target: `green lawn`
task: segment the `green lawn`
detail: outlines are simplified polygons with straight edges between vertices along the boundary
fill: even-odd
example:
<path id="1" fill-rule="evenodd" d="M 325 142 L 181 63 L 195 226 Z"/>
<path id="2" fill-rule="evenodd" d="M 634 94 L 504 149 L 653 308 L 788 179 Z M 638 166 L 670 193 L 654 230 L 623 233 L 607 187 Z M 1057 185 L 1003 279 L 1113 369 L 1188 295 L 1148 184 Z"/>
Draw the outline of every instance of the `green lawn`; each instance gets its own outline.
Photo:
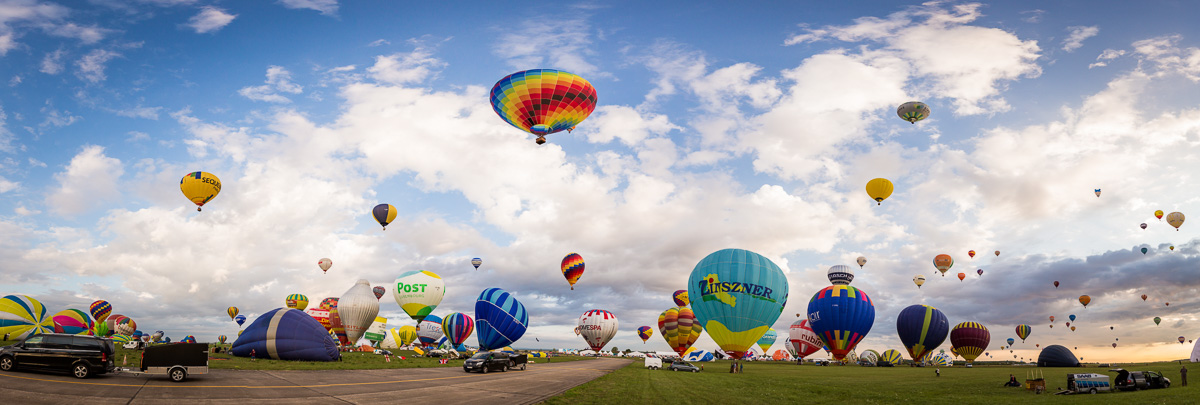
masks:
<path id="1" fill-rule="evenodd" d="M 729 374 L 729 361 L 704 362 L 705 371 L 698 373 L 646 370 L 640 360 L 545 402 L 551 404 L 673 403 L 705 403 L 736 404 L 756 402 L 768 403 L 853 402 L 889 403 L 1017 403 L 1021 401 L 1066 403 L 1097 402 L 1194 404 L 1200 402 L 1200 389 L 1195 386 L 1200 364 L 1187 363 L 1193 381 L 1190 387 L 1181 387 L 1178 363 L 1122 364 L 1116 367 L 1060 368 L 1040 368 L 1046 379 L 1047 393 L 1036 395 L 1022 388 L 1003 388 L 1003 384 L 1012 373 L 1023 383 L 1027 372 L 1037 368 L 1026 366 L 978 366 L 969 369 L 961 366 L 941 368 L 941 377 L 936 377 L 934 368 L 837 366 L 796 365 L 792 363 L 744 362 L 743 374 Z M 1171 388 L 1133 392 L 1102 393 L 1097 395 L 1052 395 L 1060 387 L 1066 388 L 1066 375 L 1070 373 L 1098 373 L 1116 376 L 1106 370 L 1117 367 L 1137 371 L 1160 371 L 1172 381 Z"/>

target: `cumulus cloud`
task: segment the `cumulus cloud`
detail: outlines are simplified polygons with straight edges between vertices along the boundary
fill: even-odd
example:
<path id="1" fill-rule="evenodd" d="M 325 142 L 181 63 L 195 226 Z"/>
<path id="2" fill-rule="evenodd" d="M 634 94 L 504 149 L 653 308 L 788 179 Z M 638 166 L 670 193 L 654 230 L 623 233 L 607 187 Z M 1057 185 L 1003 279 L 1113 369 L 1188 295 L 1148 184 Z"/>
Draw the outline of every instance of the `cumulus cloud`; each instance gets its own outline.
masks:
<path id="1" fill-rule="evenodd" d="M 231 23 L 237 16 L 236 14 L 229 14 L 222 9 L 210 6 L 204 6 L 199 13 L 189 19 L 187 26 L 193 29 L 197 33 L 203 34 L 216 31 Z"/>
<path id="2" fill-rule="evenodd" d="M 1098 34 L 1099 30 L 1098 26 L 1075 26 L 1068 28 L 1069 34 L 1067 38 L 1063 40 L 1062 48 L 1064 51 L 1071 52 L 1083 46 L 1083 41 Z"/>
<path id="3" fill-rule="evenodd" d="M 95 26 L 80 26 L 74 23 L 65 23 L 65 24 L 49 26 L 45 28 L 50 35 L 68 38 L 76 38 L 85 44 L 93 44 L 101 40 L 106 36 L 114 32 L 113 30 L 102 28 Z"/>
<path id="4" fill-rule="evenodd" d="M 366 70 L 374 80 L 397 85 L 424 81 L 437 74 L 439 70 L 445 66 L 445 62 L 433 57 L 430 49 L 419 47 L 411 52 L 404 52 L 386 56 L 377 56 L 374 64 Z"/>
<path id="5" fill-rule="evenodd" d="M 59 185 L 46 198 L 47 208 L 59 215 L 74 216 L 95 209 L 120 197 L 118 182 L 125 171 L 120 160 L 106 156 L 102 146 L 88 145 L 72 159 L 63 172 L 55 173 L 54 178 Z"/>
<path id="6" fill-rule="evenodd" d="M 507 60 L 512 68 L 522 70 L 540 67 L 547 67 L 569 71 L 581 75 L 606 75 L 585 58 L 593 53 L 590 47 L 592 43 L 589 22 L 583 18 L 568 19 L 558 18 L 537 18 L 521 22 L 518 27 L 507 29 L 500 35 L 493 51 L 497 55 Z"/>
<path id="7" fill-rule="evenodd" d="M 105 74 L 106 64 L 114 58 L 121 56 L 118 53 L 102 49 L 95 49 L 85 55 L 76 62 L 76 76 L 82 80 L 95 84 L 106 80 L 108 78 Z"/>
<path id="8" fill-rule="evenodd" d="M 59 49 L 45 55 L 41 63 L 40 71 L 43 73 L 54 75 L 62 72 L 64 68 L 62 60 L 66 53 L 64 49 Z"/>
<path id="9" fill-rule="evenodd" d="M 280 0 L 280 3 L 285 7 L 291 9 L 309 9 L 317 11 L 324 15 L 336 15 L 338 8 L 338 0 Z"/>
<path id="10" fill-rule="evenodd" d="M 275 103 L 289 103 L 292 101 L 279 93 L 300 94 L 303 90 L 302 86 L 296 84 L 291 81 L 291 72 L 280 66 L 270 66 L 267 70 L 265 84 L 256 86 L 245 87 L 239 90 L 239 94 L 251 100 Z"/>
<path id="11" fill-rule="evenodd" d="M 1088 68 L 1099 67 L 1107 66 L 1108 61 L 1118 58 L 1126 54 L 1126 50 L 1106 49 L 1097 57 L 1096 62 L 1089 64 Z"/>

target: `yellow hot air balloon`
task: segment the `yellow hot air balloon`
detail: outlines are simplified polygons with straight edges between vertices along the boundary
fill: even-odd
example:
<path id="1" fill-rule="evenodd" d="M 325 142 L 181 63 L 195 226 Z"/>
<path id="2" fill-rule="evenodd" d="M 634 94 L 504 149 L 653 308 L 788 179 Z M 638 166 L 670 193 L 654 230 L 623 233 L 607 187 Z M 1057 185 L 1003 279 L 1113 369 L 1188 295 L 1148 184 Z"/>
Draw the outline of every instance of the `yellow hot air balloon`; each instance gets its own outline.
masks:
<path id="1" fill-rule="evenodd" d="M 921 275 L 918 275 L 913 278 L 913 281 L 918 287 L 919 288 L 924 284 L 926 280 L 925 276 Z"/>
<path id="2" fill-rule="evenodd" d="M 185 197 L 197 205 L 197 211 L 201 211 L 201 207 L 217 196 L 221 190 L 221 182 L 216 176 L 210 173 L 198 171 L 187 174 L 181 179 L 180 188 Z"/>
<path id="3" fill-rule="evenodd" d="M 1181 212 L 1173 212 L 1167 215 L 1167 221 L 1171 226 L 1175 227 L 1178 232 L 1179 227 L 1184 223 L 1185 217 Z"/>
<path id="4" fill-rule="evenodd" d="M 1082 304 L 1086 307 L 1090 302 L 1091 300 L 1090 296 L 1086 295 L 1081 295 L 1078 300 Z"/>
<path id="5" fill-rule="evenodd" d="M 866 186 L 866 191 L 871 198 L 877 201 L 877 205 L 881 205 L 881 202 L 890 196 L 894 189 L 893 185 L 889 180 L 882 178 L 876 178 L 869 181 Z"/>
<path id="6" fill-rule="evenodd" d="M 238 308 L 234 307 L 228 307 L 227 312 L 232 321 L 232 319 L 234 319 L 239 312 Z"/>
<path id="7" fill-rule="evenodd" d="M 1161 210 L 1156 210 L 1154 213 L 1155 217 L 1160 220 L 1161 220 L 1164 215 L 1164 212 Z"/>

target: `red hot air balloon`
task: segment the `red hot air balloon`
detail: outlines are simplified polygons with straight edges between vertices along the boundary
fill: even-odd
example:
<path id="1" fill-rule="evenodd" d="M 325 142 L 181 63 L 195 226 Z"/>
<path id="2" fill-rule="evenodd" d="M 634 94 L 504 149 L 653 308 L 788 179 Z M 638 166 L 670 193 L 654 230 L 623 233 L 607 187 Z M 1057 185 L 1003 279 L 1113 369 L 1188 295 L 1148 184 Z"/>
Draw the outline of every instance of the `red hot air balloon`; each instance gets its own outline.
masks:
<path id="1" fill-rule="evenodd" d="M 966 275 L 966 274 L 961 272 L 957 275 L 961 282 L 965 279 Z"/>
<path id="2" fill-rule="evenodd" d="M 1146 294 L 1142 294 L 1141 297 L 1142 300 L 1145 301 L 1147 300 L 1148 296 Z"/>
<path id="3" fill-rule="evenodd" d="M 1053 284 L 1055 287 L 1056 288 L 1058 288 L 1060 284 L 1059 281 L 1054 281 Z"/>
<path id="4" fill-rule="evenodd" d="M 1117 347 L 1117 343 L 1113 343 L 1111 344 L 1113 348 L 1116 348 Z"/>
<path id="5" fill-rule="evenodd" d="M 386 289 L 384 287 L 380 286 L 376 286 L 372 288 L 373 295 L 374 294 L 377 298 L 377 300 L 381 299 L 382 296 L 386 293 Z"/>
<path id="6" fill-rule="evenodd" d="M 1049 316 L 1049 320 L 1053 323 L 1055 321 L 1055 317 L 1053 316 Z"/>

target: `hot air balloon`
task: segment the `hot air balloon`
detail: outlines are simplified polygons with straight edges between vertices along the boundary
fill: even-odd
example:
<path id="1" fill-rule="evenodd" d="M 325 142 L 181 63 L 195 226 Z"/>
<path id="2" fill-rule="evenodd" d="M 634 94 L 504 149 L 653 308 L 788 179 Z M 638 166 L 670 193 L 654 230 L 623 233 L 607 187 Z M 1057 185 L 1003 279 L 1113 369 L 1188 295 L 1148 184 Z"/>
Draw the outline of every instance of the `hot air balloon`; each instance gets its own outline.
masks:
<path id="1" fill-rule="evenodd" d="M 1055 320 L 1055 317 L 1053 316 L 1049 316 L 1049 319 L 1052 324 Z"/>
<path id="2" fill-rule="evenodd" d="M 382 296 L 386 293 L 386 289 L 384 287 L 380 286 L 374 286 L 376 287 L 372 287 L 372 292 L 375 296 L 377 300 L 381 299 Z"/>
<path id="3" fill-rule="evenodd" d="M 239 313 L 239 309 L 235 307 L 228 307 L 227 312 L 228 316 L 233 320 L 235 316 Z"/>
<path id="4" fill-rule="evenodd" d="M 894 349 L 890 349 L 885 351 L 881 354 L 881 360 L 889 363 L 893 365 L 899 365 L 902 359 L 902 355 L 900 351 Z"/>
<path id="5" fill-rule="evenodd" d="M 137 323 L 132 319 L 127 317 L 123 317 L 114 323 L 114 327 L 110 328 L 116 333 L 128 336 L 132 336 L 136 332 L 137 328 Z"/>
<path id="6" fill-rule="evenodd" d="M 768 349 L 773 345 L 778 336 L 777 331 L 770 329 L 757 341 L 757 345 L 762 349 L 763 353 L 767 353 Z"/>
<path id="7" fill-rule="evenodd" d="M 422 346 L 431 347 L 436 347 L 441 339 L 445 336 L 442 325 L 442 318 L 435 315 L 427 315 L 422 321 L 418 322 L 416 329 L 419 342 Z"/>
<path id="8" fill-rule="evenodd" d="M 108 302 L 103 300 L 96 300 L 89 307 L 90 313 L 94 322 L 99 323 L 104 322 L 111 312 L 112 308 Z"/>
<path id="9" fill-rule="evenodd" d="M 1078 300 L 1085 308 L 1091 301 L 1091 300 L 1090 296 L 1086 295 L 1081 295 Z"/>
<path id="10" fill-rule="evenodd" d="M 329 331 L 331 336 L 343 346 L 349 346 L 351 342 L 346 334 L 345 327 L 339 315 L 337 304 L 334 304 L 329 311 L 329 320 L 330 326 Z"/>
<path id="11" fill-rule="evenodd" d="M 861 268 L 866 264 L 867 260 L 865 257 L 866 256 L 859 256 L 856 260 L 857 263 L 860 267 Z"/>
<path id="12" fill-rule="evenodd" d="M 474 330 L 474 320 L 469 316 L 459 312 L 454 312 L 446 316 L 442 321 L 442 330 L 450 344 L 455 347 L 464 343 Z"/>
<path id="13" fill-rule="evenodd" d="M 1149 226 L 1145 223 L 1141 223 L 1140 226 L 1141 229 L 1145 229 Z"/>
<path id="14" fill-rule="evenodd" d="M 953 260 L 950 255 L 944 254 L 939 254 L 934 258 L 933 262 L 937 270 L 941 272 L 943 277 L 946 272 L 951 268 L 953 264 Z"/>
<path id="15" fill-rule="evenodd" d="M 481 258 L 476 257 L 471 260 L 471 263 L 477 271 L 478 267 L 479 268 L 482 263 L 482 262 Z"/>
<path id="16" fill-rule="evenodd" d="M 822 348 L 824 344 L 820 337 L 815 333 L 809 325 L 807 319 L 800 319 L 791 324 L 789 330 L 789 344 L 796 352 L 795 356 L 802 359 L 814 353 Z"/>
<path id="17" fill-rule="evenodd" d="M 302 294 L 289 294 L 285 299 L 285 306 L 288 308 L 295 309 L 303 311 L 307 308 L 309 302 L 308 297 Z"/>
<path id="18" fill-rule="evenodd" d="M 416 327 L 411 325 L 407 325 L 400 328 L 393 328 L 389 330 L 392 338 L 397 344 L 397 347 L 403 346 L 407 346 L 419 340 L 418 339 Z"/>
<path id="19" fill-rule="evenodd" d="M 361 338 L 378 315 L 379 309 L 379 299 L 373 291 L 368 280 L 360 279 L 339 298 L 337 308 L 339 316 L 345 330 L 347 338 L 350 344 L 354 344 Z"/>
<path id="20" fill-rule="evenodd" d="M 1170 247 L 1169 245 L 1169 250 L 1173 251 L 1175 247 L 1172 244 Z"/>
<path id="21" fill-rule="evenodd" d="M 1114 348 L 1118 347 L 1117 346 L 1117 343 L 1113 343 L 1110 345 Z"/>
<path id="22" fill-rule="evenodd" d="M 1011 338 L 1008 338 L 1007 341 L 1008 345 L 1011 345 L 1015 343 L 1015 339 Z"/>
<path id="23" fill-rule="evenodd" d="M 151 339 L 153 342 L 157 342 L 161 341 L 165 333 L 166 332 L 159 330 L 161 331 L 155 331 L 155 332 L 151 334 Z"/>
<path id="24" fill-rule="evenodd" d="M 445 284 L 443 279 L 435 273 L 423 270 L 404 272 L 394 281 L 393 296 L 398 305 L 414 320 L 419 323 L 435 309 L 442 301 L 445 291 Z"/>
<path id="25" fill-rule="evenodd" d="M 1024 342 L 1026 338 L 1030 335 L 1031 331 L 1031 327 L 1025 324 L 1021 324 L 1016 326 L 1015 330 L 1018 337 Z M 1010 344 L 1011 346 L 1011 341 Z"/>
<path id="26" fill-rule="evenodd" d="M 854 275 L 852 270 L 849 266 L 841 265 L 836 265 L 829 268 L 827 276 L 832 285 L 848 285 L 853 281 Z"/>
<path id="27" fill-rule="evenodd" d="M 240 326 L 238 327 L 242 326 L 247 319 L 247 317 L 243 315 L 238 315 L 234 317 L 234 321 Z"/>
<path id="28" fill-rule="evenodd" d="M 808 319 L 813 330 L 829 347 L 834 359 L 843 360 L 869 332 L 874 322 L 875 312 L 873 302 L 865 292 L 852 286 L 837 285 L 827 287 L 817 292 L 810 301 L 808 307 Z"/>
<path id="29" fill-rule="evenodd" d="M 1181 344 L 1183 344 L 1185 342 L 1186 338 L 1183 336 L 1179 336 L 1178 338 L 1178 342 Z"/>
<path id="30" fill-rule="evenodd" d="M 318 261 L 318 266 L 322 269 L 323 273 L 327 273 L 328 269 L 332 266 L 332 260 L 328 258 L 323 258 Z"/>
<path id="31" fill-rule="evenodd" d="M 53 326 L 52 328 L 55 333 L 60 333 L 84 335 L 92 335 L 95 324 L 87 313 L 81 310 L 75 309 L 67 309 L 54 314 L 51 318 Z M 4 321 L 0 320 L 0 325 L 5 325 Z"/>
<path id="32" fill-rule="evenodd" d="M 897 114 L 903 119 L 913 124 L 928 117 L 930 110 L 926 104 L 916 101 L 911 101 L 901 104 L 897 109 Z"/>
<path id="33" fill-rule="evenodd" d="M 1161 322 L 1161 318 L 1159 317 L 1154 317 L 1153 320 L 1157 327 Z"/>
<path id="34" fill-rule="evenodd" d="M 375 206 L 372 210 L 372 214 L 375 220 L 381 225 L 383 230 L 386 230 L 386 226 L 396 218 L 398 211 L 393 205 L 382 203 Z"/>
<path id="35" fill-rule="evenodd" d="M 197 171 L 187 174 L 181 179 L 180 188 L 185 197 L 187 198 L 197 206 L 197 211 L 201 211 L 201 207 L 217 196 L 221 190 L 221 185 L 220 181 L 216 176 L 206 172 Z"/>
<path id="36" fill-rule="evenodd" d="M 217 339 L 218 339 L 219 343 L 223 345 L 226 342 L 227 338 L 225 335 L 219 335 Z"/>
<path id="37" fill-rule="evenodd" d="M 312 318 L 300 311 L 287 308 L 279 308 L 267 312 L 260 316 L 246 328 L 232 344 L 230 351 L 234 356 L 249 357 L 252 350 L 256 357 L 286 360 L 319 361 L 333 361 L 341 358 L 337 345 L 324 328 Z"/>
<path id="38" fill-rule="evenodd" d="M 738 249 L 724 249 L 709 254 L 696 265 L 690 274 L 688 284 L 688 295 L 696 318 L 722 350 L 735 359 L 740 359 L 779 317 L 788 297 L 788 280 L 778 266 L 765 257 L 750 251 Z"/>
<path id="39" fill-rule="evenodd" d="M 977 253 L 973 250 L 969 250 L 968 253 L 968 254 L 972 259 L 976 254 Z"/>
<path id="40" fill-rule="evenodd" d="M 1070 328 L 1072 332 L 1076 330 L 1076 327 L 1075 326 L 1071 326 Z"/>
<path id="41" fill-rule="evenodd" d="M 881 205 L 881 202 L 890 196 L 894 189 L 893 185 L 889 180 L 882 178 L 876 178 L 869 181 L 866 186 L 866 191 L 871 198 L 877 201 L 877 205 Z"/>
<path id="42" fill-rule="evenodd" d="M 1140 249 L 1143 254 L 1145 255 L 1148 251 L 1148 249 L 1144 247 Z"/>
<path id="43" fill-rule="evenodd" d="M 680 307 L 686 307 L 689 303 L 688 292 L 685 288 L 684 290 L 677 290 L 672 294 L 672 298 L 675 304 Z"/>
<path id="44" fill-rule="evenodd" d="M 652 336 L 653 332 L 651 326 L 642 326 L 637 329 L 638 336 L 642 339 L 645 344 L 648 339 Z"/>
<path id="45" fill-rule="evenodd" d="M 1167 302 L 1166 301 L 1165 306 L 1169 306 L 1169 302 Z"/>
<path id="46" fill-rule="evenodd" d="M 1050 328 L 1052 329 L 1054 326 L 1053 324 L 1050 324 L 1049 327 Z"/>
<path id="47" fill-rule="evenodd" d="M 1177 212 L 1173 212 L 1167 215 L 1167 220 L 1168 224 L 1176 228 L 1177 232 L 1183 223 L 1185 219 L 1184 213 Z"/>
<path id="48" fill-rule="evenodd" d="M 914 285 L 915 283 L 919 288 L 924 284 L 926 280 L 924 276 L 922 275 L 918 275 L 913 278 Z"/>
<path id="49" fill-rule="evenodd" d="M 572 252 L 568 254 L 562 259 L 561 266 L 561 270 L 564 276 L 570 285 L 572 290 L 575 283 L 579 280 L 585 269 L 585 263 L 583 258 L 577 253 Z"/>
<path id="50" fill-rule="evenodd" d="M 1114 329 L 1114 327 L 1112 326 L 1110 326 L 1110 331 Z"/>
<path id="51" fill-rule="evenodd" d="M 966 275 L 965 273 L 960 272 L 959 274 L 958 272 L 958 278 L 960 279 L 960 283 L 961 282 L 965 279 Z"/>
<path id="52" fill-rule="evenodd" d="M 1161 220 L 1164 215 L 1164 212 L 1161 210 L 1156 210 L 1154 213 L 1155 217 L 1160 220 Z"/>
<path id="53" fill-rule="evenodd" d="M 897 319 L 897 330 L 900 338 L 913 360 L 917 361 L 940 345 L 946 339 L 949 328 L 948 320 L 942 312 L 934 307 L 919 304 L 909 306 L 901 311 Z"/>
<path id="54" fill-rule="evenodd" d="M 1069 327 L 1070 326 L 1070 322 L 1066 322 L 1065 325 Z"/>
<path id="55" fill-rule="evenodd" d="M 594 309 L 585 312 L 579 319 L 578 324 L 580 327 L 580 334 L 592 349 L 598 352 L 615 336 L 618 329 L 618 320 L 614 313 L 606 310 Z"/>
<path id="56" fill-rule="evenodd" d="M 569 131 L 589 116 L 596 106 L 597 100 L 597 92 L 588 81 L 572 73 L 549 69 L 532 69 L 511 74 L 498 81 L 491 90 L 490 101 L 495 112 L 512 126 L 537 136 L 536 144 L 545 144 L 545 136 L 565 130 Z"/>
<path id="57" fill-rule="evenodd" d="M 995 256 L 999 256 L 1000 255 L 1000 251 L 998 250 L 997 250 L 994 252 Z"/>
<path id="58" fill-rule="evenodd" d="M 1056 289 L 1057 288 L 1058 288 L 1060 284 L 1059 281 L 1055 280 L 1057 281 L 1054 281 L 1053 283 Z"/>
<path id="59" fill-rule="evenodd" d="M 1070 321 L 1075 321 L 1076 317 L 1076 315 L 1072 314 L 1069 316 Z"/>
<path id="60" fill-rule="evenodd" d="M 981 275 L 985 272 L 981 269 L 978 269 L 977 272 L 978 276 L 983 276 Z"/>
<path id="61" fill-rule="evenodd" d="M 483 291 L 478 298 L 475 307 L 477 339 L 481 350 L 490 350 L 506 346 L 518 340 L 526 331 L 529 321 L 525 307 L 514 297 L 510 293 L 498 288 L 488 288 Z"/>

